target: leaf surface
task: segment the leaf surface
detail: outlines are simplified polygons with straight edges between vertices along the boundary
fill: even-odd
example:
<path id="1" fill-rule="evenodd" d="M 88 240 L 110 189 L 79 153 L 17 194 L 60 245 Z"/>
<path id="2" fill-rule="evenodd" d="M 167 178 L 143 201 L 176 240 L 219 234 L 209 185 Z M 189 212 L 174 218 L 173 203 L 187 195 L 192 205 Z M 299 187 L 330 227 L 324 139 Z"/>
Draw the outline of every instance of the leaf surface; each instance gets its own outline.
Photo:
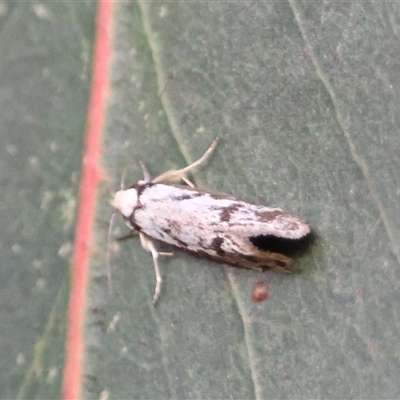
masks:
<path id="1" fill-rule="evenodd" d="M 66 307 L 68 300 L 69 276 L 68 270 L 72 247 L 80 169 L 82 158 L 82 144 L 90 79 L 95 4 L 91 2 L 54 2 L 1 2 L 0 10 L 0 136 L 1 221 L 2 231 L 0 245 L 1 292 L 0 297 L 0 399 L 29 398 L 54 399 L 60 396 L 65 353 Z"/>
<path id="2" fill-rule="evenodd" d="M 400 281 L 399 156 L 399 9 L 395 3 L 366 2 L 290 2 L 165 2 L 115 3 L 111 68 L 111 89 L 104 140 L 104 183 L 100 186 L 87 308 L 76 312 L 86 314 L 84 398 L 303 398 L 398 398 L 400 365 L 398 310 Z M 0 398 L 59 398 L 63 366 L 69 261 L 89 82 L 95 3 L 81 3 L 8 3 L 0 16 L 0 89 L 2 207 L 0 345 L 1 356 Z M 248 201 L 278 207 L 306 218 L 318 238 L 308 253 L 296 259 L 294 274 L 287 276 L 243 270 L 206 261 L 157 242 L 157 249 L 175 252 L 174 257 L 160 259 L 163 281 L 161 298 L 154 309 L 151 304 L 155 283 L 152 259 L 136 239 L 113 243 L 112 257 L 114 296 L 107 295 L 106 270 L 107 227 L 110 215 L 109 193 L 119 189 L 121 172 L 129 165 L 126 185 L 143 178 L 138 161 L 144 161 L 153 176 L 170 169 L 183 167 L 201 156 L 216 136 L 221 138 L 216 151 L 206 166 L 191 176 L 199 188 L 231 194 Z M 269 299 L 261 303 L 251 303 L 252 287 L 259 281 L 269 281 Z M 120 220 L 113 232 L 116 238 L 128 230 Z"/>
<path id="3" fill-rule="evenodd" d="M 155 280 L 150 254 L 141 248 L 139 240 L 118 243 L 118 251 L 113 254 L 115 296 L 107 308 L 107 330 L 101 351 L 105 360 L 101 377 L 111 398 L 350 398 L 386 398 L 399 396 L 398 304 L 400 270 L 399 169 L 398 54 L 397 50 L 398 10 L 394 3 L 315 3 L 290 1 L 254 3 L 160 3 L 118 4 L 115 20 L 115 58 L 105 163 L 114 177 L 116 191 L 121 171 L 130 164 L 127 185 L 142 179 L 138 159 L 144 161 L 154 176 L 169 169 L 183 167 L 200 156 L 216 136 L 222 140 L 207 166 L 192 176 L 198 187 L 231 194 L 243 199 L 282 208 L 306 217 L 318 237 L 310 252 L 296 261 L 297 274 L 286 276 L 235 269 L 198 259 L 173 248 L 176 256 L 160 260 L 164 282 L 158 307 L 151 306 Z M 269 301 L 257 304 L 250 302 L 252 286 L 261 279 L 270 281 Z M 167 80 L 158 110 L 153 107 Z M 144 130 L 142 120 L 151 114 Z"/>

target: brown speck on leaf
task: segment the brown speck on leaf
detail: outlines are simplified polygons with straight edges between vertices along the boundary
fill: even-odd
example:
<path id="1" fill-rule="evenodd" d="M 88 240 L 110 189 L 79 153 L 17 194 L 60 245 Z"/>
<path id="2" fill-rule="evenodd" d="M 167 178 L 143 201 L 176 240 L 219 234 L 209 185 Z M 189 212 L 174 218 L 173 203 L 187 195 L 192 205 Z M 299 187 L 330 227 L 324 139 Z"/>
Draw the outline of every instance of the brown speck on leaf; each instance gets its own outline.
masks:
<path id="1" fill-rule="evenodd" d="M 269 297 L 269 282 L 265 281 L 261 281 L 257 283 L 256 283 L 253 288 L 252 290 L 251 297 L 252 302 L 262 302 L 268 299 Z"/>

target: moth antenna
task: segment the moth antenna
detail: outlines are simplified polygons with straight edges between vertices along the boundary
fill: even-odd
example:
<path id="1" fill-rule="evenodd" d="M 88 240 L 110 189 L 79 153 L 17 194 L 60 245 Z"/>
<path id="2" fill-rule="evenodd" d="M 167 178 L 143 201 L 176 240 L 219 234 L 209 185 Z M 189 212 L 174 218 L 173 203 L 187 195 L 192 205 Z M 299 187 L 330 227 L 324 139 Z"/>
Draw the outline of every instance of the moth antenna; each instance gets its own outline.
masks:
<path id="1" fill-rule="evenodd" d="M 142 247 L 146 250 L 151 252 L 153 260 L 154 267 L 156 278 L 156 285 L 152 304 L 154 306 L 159 298 L 161 291 L 162 277 L 159 266 L 158 261 L 159 256 L 173 256 L 173 253 L 165 252 L 158 252 L 150 238 L 146 234 L 139 232 L 140 239 Z"/>
<path id="2" fill-rule="evenodd" d="M 158 176 L 151 181 L 153 183 L 158 183 L 168 181 L 178 181 L 186 177 L 186 173 L 197 167 L 205 162 L 215 149 L 217 145 L 219 139 L 217 137 L 211 145 L 203 155 L 198 160 L 187 166 L 181 169 L 168 171 Z"/>
<path id="3" fill-rule="evenodd" d="M 151 116 L 159 102 L 168 84 L 169 80 L 169 79 L 173 79 L 169 76 L 166 81 L 153 106 L 150 110 L 146 119 L 141 129 L 142 130 L 144 131 L 147 125 L 148 119 L 149 121 L 149 116 Z M 139 160 L 144 176 L 144 182 L 147 183 L 151 182 L 151 177 L 147 169 L 144 164 L 140 161 Z M 125 190 L 124 180 L 125 180 L 127 173 L 127 171 L 128 167 L 125 167 L 122 174 L 121 179 L 120 191 L 121 190 Z"/>
<path id="4" fill-rule="evenodd" d="M 144 182 L 146 183 L 150 183 L 151 181 L 151 176 L 147 168 L 144 163 L 140 160 L 139 161 L 139 162 L 141 166 L 144 178 Z"/>
<path id="5" fill-rule="evenodd" d="M 180 178 L 190 187 L 192 188 L 196 188 L 195 184 L 188 179 L 189 178 L 184 177 Z"/>
<path id="6" fill-rule="evenodd" d="M 111 245 L 110 247 L 112 233 L 114 225 L 116 213 L 116 211 L 114 211 L 111 216 L 109 226 L 107 238 L 107 253 L 106 257 L 107 261 L 107 278 L 109 296 L 113 294 L 112 280 L 111 273 Z"/>
<path id="7" fill-rule="evenodd" d="M 147 121 L 151 118 L 150 117 L 153 113 L 161 99 L 161 98 L 164 93 L 166 88 L 167 88 L 169 76 L 165 83 L 163 88 L 162 88 L 160 93 L 157 98 L 157 99 L 154 104 L 147 116 L 146 120 L 143 126 L 143 130 L 145 129 L 147 125 Z"/>
<path id="8" fill-rule="evenodd" d="M 127 172 L 129 168 L 130 167 L 126 166 L 123 171 L 121 175 L 120 188 L 120 190 L 125 190 L 125 185 L 124 183 L 126 178 Z"/>

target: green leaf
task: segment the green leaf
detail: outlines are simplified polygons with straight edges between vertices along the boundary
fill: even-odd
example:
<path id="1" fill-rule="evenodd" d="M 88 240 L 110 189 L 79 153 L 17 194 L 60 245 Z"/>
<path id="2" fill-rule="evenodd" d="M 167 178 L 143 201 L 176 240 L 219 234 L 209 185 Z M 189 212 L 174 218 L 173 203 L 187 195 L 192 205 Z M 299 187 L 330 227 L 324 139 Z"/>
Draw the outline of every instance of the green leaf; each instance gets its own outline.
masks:
<path id="1" fill-rule="evenodd" d="M 115 296 L 107 304 L 107 332 L 100 346 L 103 362 L 99 378 L 110 398 L 390 398 L 399 396 L 398 306 L 400 274 L 399 165 L 398 53 L 397 49 L 398 11 L 391 3 L 287 2 L 118 3 L 115 15 L 115 49 L 105 162 L 114 177 L 114 191 L 119 188 L 119 178 L 124 167 L 131 166 L 127 184 L 142 179 L 138 159 L 144 161 L 154 176 L 171 168 L 183 167 L 201 155 L 217 135 L 222 140 L 207 167 L 193 175 L 198 187 L 223 192 L 251 201 L 279 207 L 307 218 L 318 238 L 310 252 L 296 261 L 298 274 L 287 276 L 236 269 L 201 260 L 172 248 L 176 256 L 160 260 L 164 280 L 161 298 L 155 309 L 151 305 L 155 281 L 151 257 L 136 240 L 121 242 L 113 255 Z M 269 301 L 254 305 L 250 300 L 252 286 L 259 280 L 269 280 L 271 291 Z M 159 109 L 150 113 L 167 80 Z M 145 130 L 143 121 L 146 114 L 151 114 Z M 157 243 L 159 249 L 171 249 Z"/>
<path id="2" fill-rule="evenodd" d="M 110 178 L 100 187 L 96 233 L 97 246 L 93 254 L 87 310 L 75 310 L 86 313 L 84 398 L 107 398 L 398 398 L 400 365 L 398 337 L 400 269 L 399 169 L 399 54 L 398 49 L 399 13 L 393 2 L 290 2 L 119 2 L 115 4 L 110 96 L 104 144 L 104 166 Z M 3 198 L 1 257 L 2 284 L 0 310 L 1 398 L 59 398 L 63 369 L 68 271 L 89 82 L 95 3 L 12 3 L 0 5 L 1 51 L 0 128 L 3 140 L 0 172 Z M 153 176 L 170 169 L 184 166 L 201 156 L 217 135 L 221 140 L 209 163 L 191 177 L 200 188 L 230 194 L 252 202 L 279 207 L 306 218 L 318 237 L 309 252 L 295 260 L 296 273 L 288 276 L 250 271 L 208 262 L 157 242 L 157 249 L 175 252 L 174 257 L 160 259 L 164 282 L 161 297 L 155 309 L 151 305 L 155 282 L 151 255 L 140 247 L 139 239 L 116 243 L 112 256 L 114 296 L 106 294 L 106 250 L 110 192 L 119 189 L 121 172 L 129 165 L 127 185 L 142 178 L 138 160 L 144 161 Z M 270 298 L 264 303 L 251 303 L 252 286 L 262 279 L 270 282 Z M 121 220 L 114 232 L 116 237 L 124 235 L 127 230 Z M 160 102 L 156 101 L 167 82 Z"/>
<path id="3" fill-rule="evenodd" d="M 2 143 L 0 152 L 1 206 L 1 224 L 2 228 L 0 257 L 1 279 L 0 316 L 0 399 L 28 398 L 54 399 L 60 397 L 64 360 L 64 351 L 69 278 L 69 262 L 72 248 L 77 190 L 79 182 L 82 148 L 90 76 L 95 4 L 89 1 L 76 3 L 1 2 L 0 7 L 0 128 Z"/>

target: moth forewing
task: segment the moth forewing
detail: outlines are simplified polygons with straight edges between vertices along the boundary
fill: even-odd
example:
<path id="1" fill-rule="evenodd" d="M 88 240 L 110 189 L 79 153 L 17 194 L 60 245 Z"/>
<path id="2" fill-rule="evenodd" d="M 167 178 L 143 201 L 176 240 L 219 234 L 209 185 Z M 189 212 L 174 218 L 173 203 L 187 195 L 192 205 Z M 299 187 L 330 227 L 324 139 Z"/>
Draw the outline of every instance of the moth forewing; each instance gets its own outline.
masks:
<path id="1" fill-rule="evenodd" d="M 215 148 L 217 142 L 215 141 L 199 160 L 180 170 L 167 172 L 150 181 L 148 173 L 144 181 L 140 181 L 127 190 L 119 190 L 111 204 L 120 211 L 129 227 L 139 231 L 143 247 L 152 253 L 157 281 L 153 302 L 154 305 L 159 296 L 161 288 L 161 276 L 158 265 L 158 255 L 163 255 L 156 250 L 151 238 L 170 244 L 201 256 L 205 256 L 224 263 L 255 269 L 271 268 L 279 272 L 289 272 L 292 259 L 282 251 L 286 245 L 298 243 L 310 234 L 310 227 L 301 219 L 280 209 L 246 203 L 226 194 L 217 194 L 190 187 L 161 183 L 167 181 L 187 180 L 186 173 L 203 163 Z"/>

